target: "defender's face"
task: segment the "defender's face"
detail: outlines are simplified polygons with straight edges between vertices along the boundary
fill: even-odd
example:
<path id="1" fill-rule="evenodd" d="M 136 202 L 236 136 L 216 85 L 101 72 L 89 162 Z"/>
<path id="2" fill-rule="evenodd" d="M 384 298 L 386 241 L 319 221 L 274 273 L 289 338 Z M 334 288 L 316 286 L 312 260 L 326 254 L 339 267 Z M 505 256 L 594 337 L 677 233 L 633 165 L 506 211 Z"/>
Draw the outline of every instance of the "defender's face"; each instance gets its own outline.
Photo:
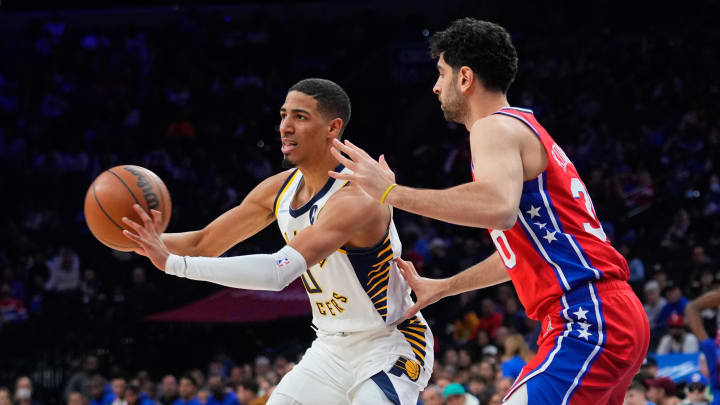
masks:
<path id="1" fill-rule="evenodd" d="M 292 91 L 287 94 L 284 104 L 280 109 L 280 124 L 279 129 L 282 141 L 283 167 L 292 167 L 301 165 L 305 162 L 311 161 L 315 156 L 323 153 L 327 147 L 327 137 L 322 135 L 326 132 L 328 122 L 320 113 L 317 108 L 317 101 L 309 95 L 296 91 Z"/>
<path id="2" fill-rule="evenodd" d="M 464 100 L 457 87 L 457 82 L 456 77 L 458 73 L 449 65 L 444 61 L 444 54 L 441 54 L 437 62 L 438 78 L 433 88 L 433 92 L 438 95 L 444 117 L 447 121 L 458 122 L 462 121 L 464 110 Z"/>

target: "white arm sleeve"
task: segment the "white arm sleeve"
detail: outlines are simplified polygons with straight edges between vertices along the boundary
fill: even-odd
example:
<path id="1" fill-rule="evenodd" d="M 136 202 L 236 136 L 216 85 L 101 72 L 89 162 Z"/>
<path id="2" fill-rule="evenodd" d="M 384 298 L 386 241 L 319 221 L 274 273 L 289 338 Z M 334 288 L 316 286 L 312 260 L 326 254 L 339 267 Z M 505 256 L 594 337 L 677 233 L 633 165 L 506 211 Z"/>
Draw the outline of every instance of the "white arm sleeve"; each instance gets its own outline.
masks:
<path id="1" fill-rule="evenodd" d="M 307 263 L 303 256 L 293 248 L 287 245 L 274 254 L 261 254 L 218 258 L 179 256 L 172 254 L 168 256 L 165 267 L 165 273 L 195 280 L 207 281 L 231 287 L 247 289 L 280 291 L 307 269 Z"/>

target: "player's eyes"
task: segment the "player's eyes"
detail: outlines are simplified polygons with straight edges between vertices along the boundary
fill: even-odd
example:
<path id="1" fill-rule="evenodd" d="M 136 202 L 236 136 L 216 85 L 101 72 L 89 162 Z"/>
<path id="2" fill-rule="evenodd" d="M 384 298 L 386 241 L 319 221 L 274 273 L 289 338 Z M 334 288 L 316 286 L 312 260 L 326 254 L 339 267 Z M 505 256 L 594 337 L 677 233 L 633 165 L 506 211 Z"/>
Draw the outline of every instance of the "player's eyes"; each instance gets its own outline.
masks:
<path id="1" fill-rule="evenodd" d="M 301 115 L 298 115 L 295 117 L 299 120 L 305 120 L 306 118 L 306 117 Z"/>

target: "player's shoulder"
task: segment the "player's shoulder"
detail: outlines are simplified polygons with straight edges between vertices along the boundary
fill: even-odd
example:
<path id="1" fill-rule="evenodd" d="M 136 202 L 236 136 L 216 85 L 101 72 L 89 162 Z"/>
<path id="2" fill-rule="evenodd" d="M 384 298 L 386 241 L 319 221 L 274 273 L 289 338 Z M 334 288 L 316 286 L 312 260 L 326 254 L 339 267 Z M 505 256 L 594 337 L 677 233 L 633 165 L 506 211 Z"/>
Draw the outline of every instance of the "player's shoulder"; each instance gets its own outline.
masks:
<path id="1" fill-rule="evenodd" d="M 532 134 L 532 129 L 524 122 L 514 117 L 502 114 L 492 114 L 476 121 L 471 128 L 471 134 L 475 133 L 479 135 L 486 136 L 506 135 L 507 136 L 521 136 L 525 134 Z"/>
<path id="2" fill-rule="evenodd" d="M 502 114 L 492 114 L 476 121 L 472 126 L 470 132 L 471 138 L 486 140 L 494 143 L 498 142 L 520 144 L 536 136 L 529 124 L 514 117 Z"/>
<path id="3" fill-rule="evenodd" d="M 258 186 L 266 188 L 270 191 L 275 190 L 275 192 L 279 192 L 281 187 L 288 182 L 293 174 L 295 173 L 296 169 L 289 169 L 280 172 L 269 177 L 262 181 Z"/>

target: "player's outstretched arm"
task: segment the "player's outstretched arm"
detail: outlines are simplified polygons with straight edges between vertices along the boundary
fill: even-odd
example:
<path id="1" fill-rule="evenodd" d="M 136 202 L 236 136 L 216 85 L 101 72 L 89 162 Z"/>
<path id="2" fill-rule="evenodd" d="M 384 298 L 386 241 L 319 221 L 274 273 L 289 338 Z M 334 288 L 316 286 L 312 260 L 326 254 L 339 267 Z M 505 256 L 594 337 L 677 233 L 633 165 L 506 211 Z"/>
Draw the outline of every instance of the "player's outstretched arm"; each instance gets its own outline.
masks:
<path id="1" fill-rule="evenodd" d="M 354 173 L 329 173 L 335 179 L 345 179 L 359 185 L 373 198 L 409 212 L 451 223 L 468 226 L 505 230 L 510 228 L 515 224 L 524 179 L 523 164 L 521 156 L 521 132 L 529 130 L 514 123 L 510 123 L 499 117 L 489 117 L 479 121 L 472 127 L 470 135 L 475 181 L 443 190 L 416 189 L 410 187 L 394 185 L 395 177 L 383 158 L 377 162 L 364 151 L 348 141 L 343 142 L 334 141 L 333 155 Z M 339 151 L 348 155 L 350 159 L 343 157 Z"/>
<path id="2" fill-rule="evenodd" d="M 717 308 L 720 304 L 720 289 L 716 289 L 706 293 L 692 301 L 685 307 L 685 315 L 688 325 L 691 330 L 698 338 L 702 342 L 709 337 L 706 332 L 700 315 L 701 311 L 708 308 Z"/>
<path id="3" fill-rule="evenodd" d="M 415 269 L 413 264 L 400 258 L 395 259 L 401 273 L 415 293 L 417 300 L 416 304 L 407 310 L 405 315 L 407 319 L 413 316 L 420 310 L 446 297 L 477 289 L 493 286 L 510 280 L 508 273 L 497 252 L 471 267 L 449 278 L 441 279 L 433 279 L 421 277 Z"/>
<path id="4" fill-rule="evenodd" d="M 255 234 L 263 229 L 275 220 L 273 204 L 276 196 L 282 185 L 289 175 L 291 171 L 284 171 L 268 178 L 256 186 L 239 205 L 222 214 L 203 229 L 195 231 L 179 233 L 166 233 L 162 235 L 162 239 L 170 252 L 180 255 L 214 257 L 221 255 L 233 246 Z"/>
<path id="5" fill-rule="evenodd" d="M 386 230 L 389 213 L 387 208 L 380 206 L 360 190 L 344 190 L 331 198 L 320 213 L 314 225 L 299 232 L 290 243 L 274 254 L 262 254 L 220 258 L 179 256 L 171 253 L 156 230 L 155 221 L 137 205 L 136 209 L 143 220 L 143 224 L 138 224 L 126 218 L 123 219 L 135 232 L 124 231 L 125 235 L 140 245 L 155 266 L 169 274 L 191 279 L 212 282 L 223 285 L 238 288 L 265 290 L 281 290 L 306 270 L 308 266 L 318 262 L 351 240 L 368 226 L 383 225 Z"/>

